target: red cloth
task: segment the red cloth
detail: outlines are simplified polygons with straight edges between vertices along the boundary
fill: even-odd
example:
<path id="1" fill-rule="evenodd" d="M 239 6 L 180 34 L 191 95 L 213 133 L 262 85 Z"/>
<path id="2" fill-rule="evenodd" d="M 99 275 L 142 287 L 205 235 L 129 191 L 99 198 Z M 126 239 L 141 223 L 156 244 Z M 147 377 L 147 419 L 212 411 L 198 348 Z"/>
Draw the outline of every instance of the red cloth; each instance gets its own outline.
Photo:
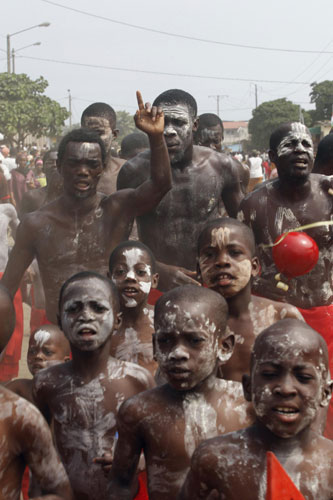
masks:
<path id="1" fill-rule="evenodd" d="M 149 500 L 149 498 L 147 490 L 147 478 L 146 471 L 145 471 L 138 473 L 139 489 L 139 490 L 137 494 L 134 498 L 134 500 Z"/>
<path id="2" fill-rule="evenodd" d="M 331 378 L 333 378 L 333 305 L 329 305 L 327 306 L 323 306 L 306 309 L 298 308 L 308 325 L 320 333 L 327 343 L 329 355 L 329 365 L 331 374 Z M 333 399 L 331 399 L 328 412 L 325 433 L 325 437 L 333 440 Z"/>
<path id="3" fill-rule="evenodd" d="M 162 292 L 157 289 L 153 289 L 153 287 L 150 291 L 148 298 L 148 304 L 152 305 L 156 305 L 155 304 L 159 298 L 160 297 L 163 295 L 163 292 Z"/>
<path id="4" fill-rule="evenodd" d="M 21 352 L 23 337 L 23 309 L 21 292 L 19 288 L 14 298 L 14 305 L 16 316 L 16 322 L 14 331 L 6 347 L 4 355 L 0 365 L 0 382 L 8 381 L 18 376 L 19 368 L 19 362 L 21 358 Z M 0 273 L 0 278 L 2 277 L 3 273 Z"/>
<path id="5" fill-rule="evenodd" d="M 29 469 L 27 466 L 24 471 L 24 472 L 22 480 L 21 489 L 24 500 L 29 500 L 28 489 L 29 491 L 29 484 L 30 478 Z"/>
<path id="6" fill-rule="evenodd" d="M 299 491 L 288 475 L 275 456 L 272 452 L 267 452 L 267 489 L 266 500 L 305 500 L 303 495 Z"/>

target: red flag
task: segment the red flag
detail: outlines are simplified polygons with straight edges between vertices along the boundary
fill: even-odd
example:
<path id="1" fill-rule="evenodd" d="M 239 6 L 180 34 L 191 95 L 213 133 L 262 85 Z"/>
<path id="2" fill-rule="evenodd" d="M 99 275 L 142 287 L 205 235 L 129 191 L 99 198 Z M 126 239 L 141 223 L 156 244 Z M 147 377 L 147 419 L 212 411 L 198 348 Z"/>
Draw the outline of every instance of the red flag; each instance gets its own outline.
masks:
<path id="1" fill-rule="evenodd" d="M 288 475 L 275 456 L 272 452 L 267 452 L 267 489 L 266 500 L 305 500 L 303 496 L 296 487 Z"/>

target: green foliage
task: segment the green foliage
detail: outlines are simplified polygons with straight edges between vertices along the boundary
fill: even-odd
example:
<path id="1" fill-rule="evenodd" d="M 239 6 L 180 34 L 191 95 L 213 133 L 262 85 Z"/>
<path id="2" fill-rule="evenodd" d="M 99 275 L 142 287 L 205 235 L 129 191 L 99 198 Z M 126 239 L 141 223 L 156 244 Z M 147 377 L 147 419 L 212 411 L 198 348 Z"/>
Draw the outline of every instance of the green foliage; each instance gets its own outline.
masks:
<path id="1" fill-rule="evenodd" d="M 119 130 L 117 141 L 120 144 L 123 138 L 127 135 L 133 132 L 138 130 L 135 125 L 134 120 L 132 115 L 126 111 L 118 111 L 116 112 L 117 120 L 117 127 Z"/>
<path id="2" fill-rule="evenodd" d="M 0 130 L 10 144 L 23 144 L 28 135 L 32 135 L 36 137 L 47 136 L 53 137 L 60 134 L 65 121 L 69 116 L 66 108 L 60 106 L 60 104 L 46 96 L 44 92 L 49 83 L 42 77 L 32 81 L 26 74 L 16 74 L 0 73 Z"/>
<path id="3" fill-rule="evenodd" d="M 315 103 L 315 110 L 310 111 L 313 123 L 317 121 L 326 120 L 330 120 L 332 115 L 333 97 L 333 81 L 328 80 L 318 83 L 315 82 L 311 84 L 311 91 L 310 93 L 311 103 Z"/>
<path id="4" fill-rule="evenodd" d="M 268 101 L 263 103 L 253 110 L 253 117 L 249 122 L 249 132 L 252 136 L 251 143 L 251 147 L 263 151 L 267 150 L 269 147 L 269 139 L 272 132 L 281 124 L 287 122 L 299 121 L 300 117 L 300 107 L 285 98 L 281 98 L 273 101 Z M 311 120 L 308 112 L 302 110 L 305 124 L 309 126 Z"/>

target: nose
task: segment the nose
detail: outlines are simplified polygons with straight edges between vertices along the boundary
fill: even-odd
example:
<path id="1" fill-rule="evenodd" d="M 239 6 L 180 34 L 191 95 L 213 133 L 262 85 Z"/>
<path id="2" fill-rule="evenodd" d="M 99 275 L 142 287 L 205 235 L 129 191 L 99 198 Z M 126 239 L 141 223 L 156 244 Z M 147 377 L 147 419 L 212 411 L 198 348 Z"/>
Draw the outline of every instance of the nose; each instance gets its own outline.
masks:
<path id="1" fill-rule="evenodd" d="M 276 395 L 284 396 L 283 397 L 296 395 L 297 392 L 294 384 L 294 380 L 292 376 L 289 374 L 287 374 L 280 378 L 280 379 L 278 383 L 274 389 L 273 388 L 273 393 Z"/>
<path id="2" fill-rule="evenodd" d="M 298 152 L 302 153 L 306 151 L 306 150 L 301 142 L 302 141 L 298 141 L 296 147 L 295 146 L 295 151 Z"/>
<path id="3" fill-rule="evenodd" d="M 89 170 L 87 165 L 83 163 L 83 164 L 78 165 L 77 170 L 77 175 L 82 176 L 80 177 L 84 176 L 85 177 L 89 175 Z"/>
<path id="4" fill-rule="evenodd" d="M 176 135 L 176 131 L 175 130 L 172 126 L 173 125 L 167 124 L 166 123 L 164 130 L 164 135 L 167 136 L 174 136 Z"/>
<path id="5" fill-rule="evenodd" d="M 41 349 L 40 351 L 39 349 L 35 355 L 35 360 L 39 360 L 40 361 L 44 360 L 44 356 Z"/>
<path id="6" fill-rule="evenodd" d="M 83 306 L 78 317 L 79 320 L 83 322 L 90 321 L 92 321 L 94 318 L 93 312 L 92 311 L 88 305 L 84 306 Z"/>
<path id="7" fill-rule="evenodd" d="M 216 267 L 230 267 L 230 257 L 226 249 L 224 249 L 218 252 L 215 264 L 216 264 Z"/>
<path id="8" fill-rule="evenodd" d="M 169 355 L 169 359 L 175 361 L 187 361 L 189 358 L 189 354 L 185 347 L 183 345 L 179 344 L 180 345 L 175 346 L 173 350 L 171 351 Z"/>
<path id="9" fill-rule="evenodd" d="M 136 277 L 135 273 L 133 269 L 132 269 L 128 271 L 126 276 L 126 280 L 135 281 L 136 281 Z"/>

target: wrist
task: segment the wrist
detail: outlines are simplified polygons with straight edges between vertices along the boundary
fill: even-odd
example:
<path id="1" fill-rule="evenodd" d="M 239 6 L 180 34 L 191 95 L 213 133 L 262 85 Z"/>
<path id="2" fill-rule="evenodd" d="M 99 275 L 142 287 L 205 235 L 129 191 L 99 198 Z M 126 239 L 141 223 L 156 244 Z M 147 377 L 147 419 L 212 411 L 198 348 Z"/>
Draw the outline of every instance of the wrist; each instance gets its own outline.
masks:
<path id="1" fill-rule="evenodd" d="M 166 145 L 163 132 L 159 133 L 149 134 L 149 140 L 150 146 L 151 148 L 166 147 Z"/>

